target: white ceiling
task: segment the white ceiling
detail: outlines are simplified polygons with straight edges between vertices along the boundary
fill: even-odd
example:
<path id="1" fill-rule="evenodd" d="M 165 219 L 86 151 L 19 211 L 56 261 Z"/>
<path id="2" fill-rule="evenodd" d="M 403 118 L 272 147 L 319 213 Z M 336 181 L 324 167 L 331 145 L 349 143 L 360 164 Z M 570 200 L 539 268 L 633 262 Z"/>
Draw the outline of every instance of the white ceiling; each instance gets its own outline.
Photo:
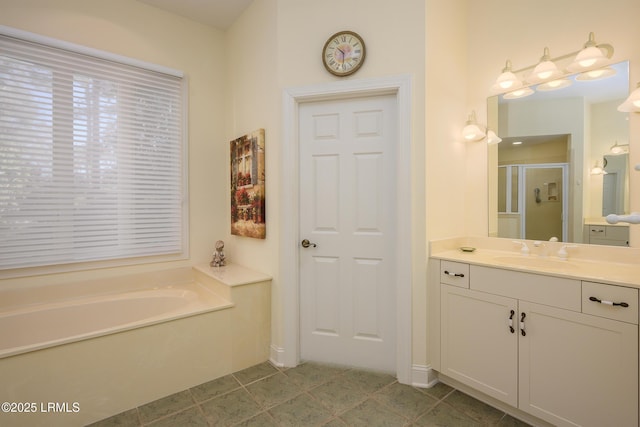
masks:
<path id="1" fill-rule="evenodd" d="M 254 0 L 137 0 L 167 11 L 222 30 L 229 28 L 233 23 L 252 2 Z"/>

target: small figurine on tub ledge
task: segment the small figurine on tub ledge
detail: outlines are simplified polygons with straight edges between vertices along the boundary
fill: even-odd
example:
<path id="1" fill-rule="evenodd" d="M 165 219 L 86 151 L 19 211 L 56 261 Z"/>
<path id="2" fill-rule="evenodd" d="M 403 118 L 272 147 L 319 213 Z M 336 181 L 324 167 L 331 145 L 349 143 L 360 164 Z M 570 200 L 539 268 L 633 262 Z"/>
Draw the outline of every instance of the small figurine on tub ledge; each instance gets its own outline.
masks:
<path id="1" fill-rule="evenodd" d="M 210 262 L 210 266 L 213 267 L 220 267 L 225 265 L 225 256 L 223 251 L 224 247 L 224 243 L 222 240 L 218 240 L 215 244 L 215 247 L 216 251 L 214 252 L 212 261 Z"/>

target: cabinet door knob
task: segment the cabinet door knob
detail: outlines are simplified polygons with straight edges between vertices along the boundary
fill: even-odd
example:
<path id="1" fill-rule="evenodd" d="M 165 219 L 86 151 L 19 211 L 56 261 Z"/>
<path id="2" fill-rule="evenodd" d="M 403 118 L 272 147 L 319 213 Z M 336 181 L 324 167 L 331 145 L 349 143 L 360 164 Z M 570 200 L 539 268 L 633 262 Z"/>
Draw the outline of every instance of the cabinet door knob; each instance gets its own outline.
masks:
<path id="1" fill-rule="evenodd" d="M 520 326 L 521 335 L 524 336 L 526 336 L 525 325 L 524 320 L 526 316 L 526 313 L 522 312 L 524 313 L 521 313 Z"/>

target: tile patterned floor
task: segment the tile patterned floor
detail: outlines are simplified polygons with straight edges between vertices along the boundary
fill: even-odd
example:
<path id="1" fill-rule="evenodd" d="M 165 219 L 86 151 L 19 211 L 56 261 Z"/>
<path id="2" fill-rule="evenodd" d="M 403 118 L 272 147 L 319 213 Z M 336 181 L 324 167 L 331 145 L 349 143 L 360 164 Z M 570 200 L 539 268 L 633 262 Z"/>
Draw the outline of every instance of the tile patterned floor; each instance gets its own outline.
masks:
<path id="1" fill-rule="evenodd" d="M 317 426 L 335 427 L 358 426 L 374 427 L 381 426 L 509 426 L 520 427 L 526 424 L 446 385 L 439 384 L 429 389 L 422 389 L 400 384 L 391 375 L 307 363 L 288 369 L 279 369 L 267 362 L 169 396 L 93 424 L 90 427 L 125 426 L 181 427 L 196 426 L 254 426 L 259 427 L 282 426 L 306 427 Z"/>

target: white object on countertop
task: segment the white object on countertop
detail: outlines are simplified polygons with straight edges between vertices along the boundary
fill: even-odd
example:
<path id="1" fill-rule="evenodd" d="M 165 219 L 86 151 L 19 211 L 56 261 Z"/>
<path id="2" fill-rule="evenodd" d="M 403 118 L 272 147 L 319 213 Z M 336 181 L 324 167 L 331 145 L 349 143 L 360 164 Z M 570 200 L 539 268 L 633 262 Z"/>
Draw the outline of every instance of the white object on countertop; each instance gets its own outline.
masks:
<path id="1" fill-rule="evenodd" d="M 520 251 L 523 256 L 528 256 L 530 252 L 530 250 L 526 243 L 522 241 L 514 241 L 512 242 L 518 244 L 522 245 Z"/>
<path id="2" fill-rule="evenodd" d="M 640 212 L 633 212 L 629 215 L 621 215 L 611 214 L 606 216 L 606 221 L 610 224 L 616 224 L 619 222 L 626 222 L 632 224 L 640 224 Z"/>

